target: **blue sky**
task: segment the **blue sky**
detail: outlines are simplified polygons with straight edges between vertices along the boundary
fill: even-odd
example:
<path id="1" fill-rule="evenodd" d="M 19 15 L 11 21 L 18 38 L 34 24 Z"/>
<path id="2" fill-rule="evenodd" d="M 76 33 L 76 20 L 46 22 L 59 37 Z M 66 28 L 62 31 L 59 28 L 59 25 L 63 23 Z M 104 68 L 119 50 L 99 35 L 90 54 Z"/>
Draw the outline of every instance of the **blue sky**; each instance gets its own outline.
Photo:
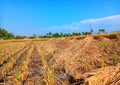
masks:
<path id="1" fill-rule="evenodd" d="M 0 10 L 0 27 L 4 28 L 13 33 L 17 35 L 31 35 L 35 33 L 35 34 L 39 35 L 44 34 L 50 31 L 53 32 L 60 32 L 67 33 L 77 31 L 75 32 L 89 31 L 89 24 L 91 24 L 94 31 L 95 33 L 100 28 L 104 28 L 108 31 L 120 31 L 120 0 L 0 0 L 1 5 Z M 97 23 L 93 23 L 93 21 L 95 21 L 98 19 Z M 84 21 L 86 21 L 86 23 L 81 23 Z"/>

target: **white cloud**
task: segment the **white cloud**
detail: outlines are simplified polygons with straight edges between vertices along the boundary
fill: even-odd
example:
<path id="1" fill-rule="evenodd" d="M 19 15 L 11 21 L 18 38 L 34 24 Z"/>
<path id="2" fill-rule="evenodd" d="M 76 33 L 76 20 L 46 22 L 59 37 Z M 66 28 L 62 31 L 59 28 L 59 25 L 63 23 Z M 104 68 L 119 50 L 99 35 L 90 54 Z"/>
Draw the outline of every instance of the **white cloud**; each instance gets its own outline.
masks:
<path id="1" fill-rule="evenodd" d="M 101 18 L 95 19 L 90 19 L 81 21 L 81 23 L 85 24 L 86 23 L 96 23 L 104 21 L 109 21 L 109 20 L 113 22 L 113 21 L 117 23 L 120 22 L 120 15 L 113 15 L 115 16 L 110 16 Z"/>
<path id="2" fill-rule="evenodd" d="M 46 29 L 46 31 L 50 32 L 48 31 L 55 32 L 64 32 L 62 31 L 66 32 L 70 32 L 79 31 L 80 32 L 85 31 L 89 31 L 90 29 L 89 25 L 91 24 L 94 31 L 95 30 L 96 31 L 100 28 L 104 28 L 109 31 L 111 30 L 112 31 L 120 31 L 120 15 L 113 15 L 115 16 L 110 16 L 101 18 L 93 19 L 89 19 L 77 22 L 73 22 L 72 24 L 67 24 L 60 26 L 53 26 L 49 28 Z"/>

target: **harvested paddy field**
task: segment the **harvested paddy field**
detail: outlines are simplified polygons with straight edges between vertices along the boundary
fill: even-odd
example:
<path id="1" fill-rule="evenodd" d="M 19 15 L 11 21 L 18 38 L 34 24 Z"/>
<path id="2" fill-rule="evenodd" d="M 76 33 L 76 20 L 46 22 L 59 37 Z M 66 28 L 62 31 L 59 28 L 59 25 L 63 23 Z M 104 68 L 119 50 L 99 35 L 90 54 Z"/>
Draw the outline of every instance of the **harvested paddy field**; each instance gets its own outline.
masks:
<path id="1" fill-rule="evenodd" d="M 0 41 L 0 85 L 120 85 L 120 38 L 120 34 L 113 34 L 111 35 L 87 36 L 83 37 L 77 37 L 57 38 L 52 38 L 45 40 L 38 40 L 40 39 L 32 40 L 24 40 L 4 41 Z"/>

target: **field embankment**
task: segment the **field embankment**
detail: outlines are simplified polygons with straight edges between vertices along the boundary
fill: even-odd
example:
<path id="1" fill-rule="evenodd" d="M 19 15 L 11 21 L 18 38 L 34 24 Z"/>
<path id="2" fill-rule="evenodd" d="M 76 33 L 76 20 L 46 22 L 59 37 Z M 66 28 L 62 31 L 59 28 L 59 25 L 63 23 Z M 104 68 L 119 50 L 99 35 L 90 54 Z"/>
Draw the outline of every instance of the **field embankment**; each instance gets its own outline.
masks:
<path id="1" fill-rule="evenodd" d="M 93 70 L 109 66 L 114 66 L 120 63 L 120 34 L 112 34 L 108 35 L 96 35 L 83 37 L 65 38 L 55 39 L 51 39 L 45 42 L 41 43 L 41 48 L 45 57 L 51 60 L 48 61 L 50 62 L 54 65 L 56 74 L 58 81 L 61 80 L 66 81 L 66 76 L 66 75 L 71 74 L 73 75 L 75 79 L 80 79 L 84 73 L 89 72 L 92 70 Z M 96 85 L 100 85 L 98 81 L 98 84 L 95 84 Z M 95 85 L 94 84 L 90 84 L 93 85 Z M 82 82 L 84 81 L 79 81 Z M 65 77 L 63 77 L 64 75 Z M 105 83 L 104 85 L 106 85 Z"/>

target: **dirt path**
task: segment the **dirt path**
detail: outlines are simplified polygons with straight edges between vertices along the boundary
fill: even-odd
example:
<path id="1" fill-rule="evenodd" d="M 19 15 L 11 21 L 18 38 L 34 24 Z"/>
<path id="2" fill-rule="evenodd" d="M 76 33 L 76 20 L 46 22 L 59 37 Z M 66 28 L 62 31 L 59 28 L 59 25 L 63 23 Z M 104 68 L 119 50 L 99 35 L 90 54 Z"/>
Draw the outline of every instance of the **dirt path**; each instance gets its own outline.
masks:
<path id="1" fill-rule="evenodd" d="M 25 80 L 24 85 L 40 85 L 42 82 L 43 76 L 42 78 L 43 70 L 41 60 L 41 59 L 37 51 L 37 47 L 36 49 L 35 45 L 31 56 L 31 61 L 29 65 L 28 66 L 28 75 L 26 81 Z M 43 85 L 43 84 L 42 83 L 42 85 Z"/>

